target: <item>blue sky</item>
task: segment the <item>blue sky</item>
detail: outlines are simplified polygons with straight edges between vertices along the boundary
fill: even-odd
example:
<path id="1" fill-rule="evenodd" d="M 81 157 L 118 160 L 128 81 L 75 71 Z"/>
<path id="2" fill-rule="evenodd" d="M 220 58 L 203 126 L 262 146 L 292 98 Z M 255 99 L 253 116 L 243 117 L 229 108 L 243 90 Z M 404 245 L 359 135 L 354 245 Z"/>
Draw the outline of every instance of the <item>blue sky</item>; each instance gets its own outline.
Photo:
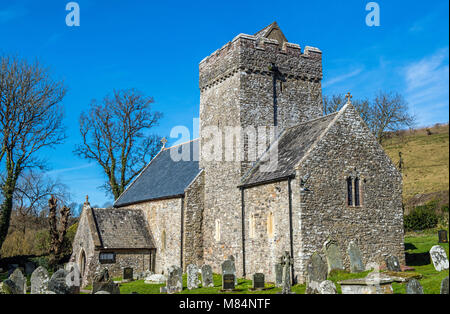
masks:
<path id="1" fill-rule="evenodd" d="M 94 164 L 78 158 L 71 153 L 78 142 L 78 117 L 87 107 L 91 99 L 100 99 L 114 89 L 125 88 L 136 88 L 155 98 L 154 109 L 164 112 L 164 117 L 154 132 L 168 136 L 173 126 L 184 125 L 192 129 L 193 118 L 199 116 L 198 63 L 240 33 L 252 34 L 276 20 L 290 42 L 317 47 L 323 51 L 323 65 L 324 71 L 323 94 L 345 93 L 351 91 L 355 98 L 372 96 L 380 90 L 397 91 L 404 95 L 420 126 L 430 125 L 439 122 L 449 122 L 449 21 L 447 0 L 422 1 L 390 0 L 377 1 L 380 7 L 381 24 L 378 28 L 365 25 L 367 1 L 359 0 L 333 1 L 326 0 L 306 1 L 244 1 L 162 1 L 78 0 L 81 11 L 80 27 L 67 27 L 65 23 L 67 1 L 0 0 L 0 54 L 14 54 L 30 60 L 37 59 L 48 67 L 54 78 L 64 80 L 69 90 L 64 101 L 68 140 L 54 151 L 44 153 L 51 168 L 50 175 L 69 185 L 74 202 L 83 203 L 84 195 L 89 194 L 92 204 L 102 205 L 110 199 L 98 187 L 105 181 L 101 170 Z"/>

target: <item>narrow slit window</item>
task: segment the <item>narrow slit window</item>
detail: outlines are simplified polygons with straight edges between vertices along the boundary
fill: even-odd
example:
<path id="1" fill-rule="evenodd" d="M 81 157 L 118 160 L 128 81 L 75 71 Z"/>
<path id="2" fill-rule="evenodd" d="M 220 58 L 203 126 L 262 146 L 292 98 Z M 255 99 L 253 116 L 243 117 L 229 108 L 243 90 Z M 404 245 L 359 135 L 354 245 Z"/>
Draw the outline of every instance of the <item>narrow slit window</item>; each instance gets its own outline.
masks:
<path id="1" fill-rule="evenodd" d="M 349 176 L 349 178 L 347 178 L 347 202 L 348 206 L 352 206 L 353 204 L 353 197 L 352 184 L 352 180 Z"/>
<path id="2" fill-rule="evenodd" d="M 355 206 L 360 206 L 360 182 L 359 178 L 356 178 L 354 182 L 355 196 Z"/>

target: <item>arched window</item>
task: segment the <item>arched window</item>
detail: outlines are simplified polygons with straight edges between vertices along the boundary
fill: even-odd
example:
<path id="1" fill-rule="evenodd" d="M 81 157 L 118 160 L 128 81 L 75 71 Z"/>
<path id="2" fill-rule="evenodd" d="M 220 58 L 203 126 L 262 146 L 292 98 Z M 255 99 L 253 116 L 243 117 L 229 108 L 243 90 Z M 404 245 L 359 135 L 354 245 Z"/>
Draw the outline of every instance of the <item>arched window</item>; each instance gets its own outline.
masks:
<path id="1" fill-rule="evenodd" d="M 220 221 L 218 218 L 215 222 L 215 238 L 216 242 L 220 242 L 221 238 L 221 228 Z"/>
<path id="2" fill-rule="evenodd" d="M 255 238 L 256 236 L 256 225 L 255 216 L 253 213 L 250 215 L 249 228 L 249 237 L 251 238 Z"/>
<path id="3" fill-rule="evenodd" d="M 360 206 L 360 180 L 359 178 L 355 178 L 354 182 L 355 198 L 355 206 Z"/>
<path id="4" fill-rule="evenodd" d="M 167 231 L 163 230 L 161 236 L 161 250 L 164 252 L 166 249 L 166 232 Z"/>
<path id="5" fill-rule="evenodd" d="M 353 178 L 349 177 L 347 179 L 347 205 L 349 206 L 353 206 L 353 194 L 352 183 L 352 179 Z"/>
<path id="6" fill-rule="evenodd" d="M 274 217 L 272 212 L 269 212 L 267 216 L 267 233 L 269 238 L 272 238 L 274 234 Z"/>
<path id="7" fill-rule="evenodd" d="M 346 181 L 347 183 L 347 205 L 349 206 L 353 206 L 357 207 L 362 205 L 361 196 L 361 181 L 359 177 L 357 177 L 353 179 L 349 176 Z"/>

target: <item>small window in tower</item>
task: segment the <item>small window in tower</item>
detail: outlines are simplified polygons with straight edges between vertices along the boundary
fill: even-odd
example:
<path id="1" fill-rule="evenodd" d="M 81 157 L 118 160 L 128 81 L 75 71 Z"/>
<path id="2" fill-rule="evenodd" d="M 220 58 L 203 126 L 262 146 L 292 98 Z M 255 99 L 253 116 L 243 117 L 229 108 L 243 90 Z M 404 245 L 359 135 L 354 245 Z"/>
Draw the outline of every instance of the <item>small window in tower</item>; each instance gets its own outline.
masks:
<path id="1" fill-rule="evenodd" d="M 167 231 L 163 230 L 161 236 L 161 250 L 164 252 L 166 249 L 166 232 Z"/>
<path id="2" fill-rule="evenodd" d="M 347 205 L 349 206 L 353 206 L 353 199 L 352 182 L 352 178 L 350 177 L 348 178 L 347 179 Z"/>
<path id="3" fill-rule="evenodd" d="M 255 215 L 252 213 L 250 217 L 249 228 L 249 237 L 253 239 L 256 235 L 256 224 Z"/>
<path id="4" fill-rule="evenodd" d="M 221 238 L 221 228 L 220 221 L 218 218 L 215 223 L 215 238 L 216 242 L 220 242 Z"/>
<path id="5" fill-rule="evenodd" d="M 359 178 L 356 178 L 354 182 L 355 196 L 355 206 L 359 206 L 361 205 L 360 198 L 360 182 Z"/>
<path id="6" fill-rule="evenodd" d="M 267 233 L 269 238 L 273 238 L 274 234 L 274 217 L 272 212 L 269 212 L 267 216 Z"/>

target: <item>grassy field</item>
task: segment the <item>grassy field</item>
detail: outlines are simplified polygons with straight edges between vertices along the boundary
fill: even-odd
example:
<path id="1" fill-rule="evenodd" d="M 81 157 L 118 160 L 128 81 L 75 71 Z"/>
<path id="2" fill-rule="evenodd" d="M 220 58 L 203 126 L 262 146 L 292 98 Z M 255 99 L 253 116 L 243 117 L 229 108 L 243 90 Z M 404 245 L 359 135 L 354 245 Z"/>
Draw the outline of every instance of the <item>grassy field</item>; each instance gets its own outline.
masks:
<path id="1" fill-rule="evenodd" d="M 398 164 L 399 158 L 399 152 L 402 152 L 404 163 L 404 188 L 403 192 L 405 201 L 417 194 L 425 194 L 449 190 L 449 124 L 439 127 L 429 128 L 432 134 L 428 135 L 426 129 L 404 132 L 404 135 L 397 135 L 384 141 L 383 146 L 388 154 L 395 164 Z"/>
<path id="2" fill-rule="evenodd" d="M 439 294 L 441 282 L 445 277 L 449 276 L 449 271 L 436 272 L 430 258 L 426 258 L 431 247 L 437 244 L 438 240 L 436 230 L 429 230 L 419 234 L 410 233 L 405 238 L 405 247 L 406 253 L 413 258 L 420 257 L 419 260 L 406 264 L 415 268 L 415 272 L 410 275 L 415 275 L 419 274 L 423 277 L 419 280 L 423 287 L 425 294 Z M 186 274 L 183 277 L 183 285 L 184 289 L 180 294 L 264 294 L 273 294 L 278 293 L 282 290 L 270 284 L 265 285 L 267 290 L 261 291 L 251 291 L 252 281 L 244 279 L 239 279 L 236 287 L 236 291 L 223 293 L 221 291 L 221 276 L 214 273 L 214 288 L 201 288 L 193 290 L 187 290 Z M 120 289 L 122 294 L 128 294 L 135 292 L 142 294 L 159 294 L 163 284 L 159 285 L 146 284 L 143 280 L 120 284 Z M 341 292 L 341 288 L 338 282 L 342 280 L 360 278 L 366 277 L 369 272 L 354 274 L 343 272 L 334 272 L 328 279 L 335 283 L 339 294 Z M 405 284 L 393 283 L 394 294 L 405 294 Z M 304 294 L 306 289 L 306 285 L 294 285 L 292 291 L 297 294 Z M 442 245 L 449 255 L 449 243 Z"/>

